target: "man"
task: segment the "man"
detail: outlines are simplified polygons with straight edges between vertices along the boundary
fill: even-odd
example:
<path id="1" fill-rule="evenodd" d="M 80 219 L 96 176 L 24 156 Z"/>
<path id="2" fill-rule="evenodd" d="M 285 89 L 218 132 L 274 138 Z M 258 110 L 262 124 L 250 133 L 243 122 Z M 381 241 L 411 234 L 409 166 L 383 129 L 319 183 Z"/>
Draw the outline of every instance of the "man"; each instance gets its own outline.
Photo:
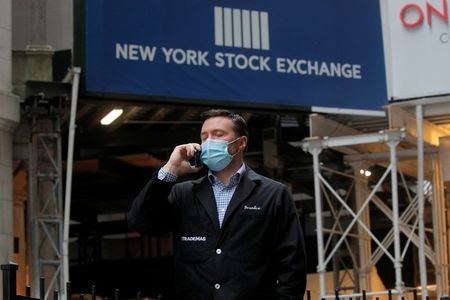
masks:
<path id="1" fill-rule="evenodd" d="M 201 145 L 193 143 L 176 146 L 167 163 L 159 170 L 136 198 L 128 215 L 129 226 L 140 232 L 161 232 L 174 231 L 175 281 L 177 299 L 303 299 L 306 282 L 305 255 L 302 233 L 292 198 L 286 187 L 281 184 L 256 173 L 244 164 L 244 154 L 248 140 L 247 126 L 245 120 L 239 115 L 226 110 L 210 110 L 202 114 Z M 189 160 L 194 157 L 196 151 L 201 151 L 201 160 L 209 168 L 208 175 L 197 180 L 174 184 L 178 177 L 201 170 L 201 167 L 190 166 Z"/>

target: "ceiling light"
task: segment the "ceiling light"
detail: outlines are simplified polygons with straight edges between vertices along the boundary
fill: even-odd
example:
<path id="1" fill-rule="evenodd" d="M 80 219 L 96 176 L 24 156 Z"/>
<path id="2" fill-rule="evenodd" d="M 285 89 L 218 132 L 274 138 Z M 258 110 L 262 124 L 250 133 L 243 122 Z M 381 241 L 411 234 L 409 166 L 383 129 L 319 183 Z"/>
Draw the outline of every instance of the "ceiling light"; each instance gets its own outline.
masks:
<path id="1" fill-rule="evenodd" d="M 123 113 L 123 109 L 114 109 L 105 116 L 101 119 L 100 123 L 103 125 L 109 125 L 113 122 Z"/>
<path id="2" fill-rule="evenodd" d="M 370 177 L 372 174 L 372 172 L 368 170 L 362 169 L 360 169 L 360 174 L 366 176 L 366 177 Z"/>

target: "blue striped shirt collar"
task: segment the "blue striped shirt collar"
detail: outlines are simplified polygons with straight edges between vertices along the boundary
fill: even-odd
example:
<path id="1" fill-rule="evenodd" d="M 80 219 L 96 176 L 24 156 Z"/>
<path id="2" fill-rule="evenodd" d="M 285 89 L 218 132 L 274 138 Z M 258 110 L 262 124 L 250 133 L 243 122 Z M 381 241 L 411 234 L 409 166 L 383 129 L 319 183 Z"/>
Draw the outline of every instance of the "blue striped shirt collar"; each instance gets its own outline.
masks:
<path id="1" fill-rule="evenodd" d="M 244 174 L 246 170 L 246 166 L 245 163 L 242 163 L 241 167 L 238 169 L 236 173 L 231 176 L 230 181 L 228 186 L 230 187 L 231 186 L 237 185 L 240 181 L 242 177 L 242 174 Z M 219 183 L 223 185 L 223 184 L 220 179 L 217 176 L 216 177 L 210 169 L 208 172 L 208 180 L 209 180 L 211 184 L 219 184 Z"/>

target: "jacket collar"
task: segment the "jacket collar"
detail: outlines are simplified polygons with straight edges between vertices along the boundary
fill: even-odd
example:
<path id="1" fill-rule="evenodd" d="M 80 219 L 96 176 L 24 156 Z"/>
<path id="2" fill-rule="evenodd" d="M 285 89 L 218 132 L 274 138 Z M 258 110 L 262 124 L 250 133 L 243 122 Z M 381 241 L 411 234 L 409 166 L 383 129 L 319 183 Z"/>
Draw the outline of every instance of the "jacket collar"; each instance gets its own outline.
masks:
<path id="1" fill-rule="evenodd" d="M 252 170 L 247 166 L 246 171 L 242 176 L 242 178 L 229 204 L 222 224 L 222 229 L 226 224 L 228 219 L 240 205 L 251 193 L 257 184 L 261 180 L 261 176 Z M 219 230 L 219 223 L 216 203 L 213 190 L 207 176 L 205 176 L 193 181 L 194 189 L 199 200 L 204 207 L 216 230 Z"/>
<path id="2" fill-rule="evenodd" d="M 240 206 L 251 194 L 251 193 L 261 179 L 261 176 L 249 168 L 247 166 L 247 170 L 241 180 L 236 190 L 231 199 L 226 211 L 222 225 L 222 229 L 227 225 L 227 221 Z"/>

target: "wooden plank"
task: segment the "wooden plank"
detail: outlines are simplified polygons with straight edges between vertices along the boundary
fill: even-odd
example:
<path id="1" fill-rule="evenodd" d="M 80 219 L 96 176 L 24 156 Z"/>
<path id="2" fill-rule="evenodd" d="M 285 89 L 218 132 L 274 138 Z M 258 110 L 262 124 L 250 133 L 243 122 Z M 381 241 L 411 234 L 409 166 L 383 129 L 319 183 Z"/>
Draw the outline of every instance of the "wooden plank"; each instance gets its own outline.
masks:
<path id="1" fill-rule="evenodd" d="M 405 128 L 408 136 L 410 136 L 415 139 L 410 141 L 414 143 L 417 136 L 417 132 L 416 119 L 415 115 L 398 106 L 394 105 L 390 105 L 388 108 L 389 112 L 389 118 L 390 128 Z M 423 122 L 423 135 L 424 143 L 435 146 L 439 146 L 439 138 L 447 136 L 450 136 L 450 132 L 447 128 L 438 126 L 424 119 Z"/>

